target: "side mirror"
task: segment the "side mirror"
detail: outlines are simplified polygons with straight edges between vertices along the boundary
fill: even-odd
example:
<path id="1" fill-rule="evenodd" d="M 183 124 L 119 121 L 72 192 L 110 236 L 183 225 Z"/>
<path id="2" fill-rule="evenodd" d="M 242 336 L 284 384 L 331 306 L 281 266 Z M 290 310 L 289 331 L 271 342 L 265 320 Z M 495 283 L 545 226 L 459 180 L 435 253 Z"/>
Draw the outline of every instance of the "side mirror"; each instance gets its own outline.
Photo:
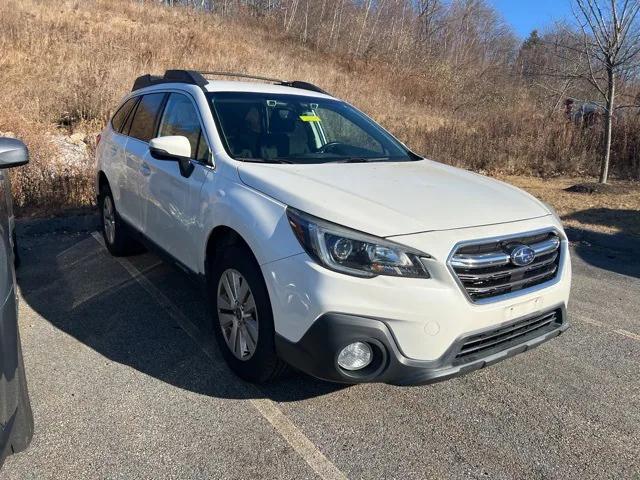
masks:
<path id="1" fill-rule="evenodd" d="M 29 157 L 28 150 L 24 143 L 16 139 L 4 137 L 0 137 L 0 169 L 10 168 L 24 165 L 28 163 Z"/>
<path id="2" fill-rule="evenodd" d="M 182 161 L 189 160 L 191 156 L 191 146 L 189 140 L 183 136 L 162 136 L 150 140 L 149 145 L 150 154 L 155 158 L 159 160 L 165 160 Z"/>

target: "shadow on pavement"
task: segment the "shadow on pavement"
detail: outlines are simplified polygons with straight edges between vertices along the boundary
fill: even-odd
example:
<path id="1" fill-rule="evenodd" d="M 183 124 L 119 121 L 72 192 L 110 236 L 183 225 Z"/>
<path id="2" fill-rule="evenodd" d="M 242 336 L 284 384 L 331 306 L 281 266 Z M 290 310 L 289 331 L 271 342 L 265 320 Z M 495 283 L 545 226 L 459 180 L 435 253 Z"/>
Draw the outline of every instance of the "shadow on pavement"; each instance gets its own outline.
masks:
<path id="1" fill-rule="evenodd" d="M 572 227 L 566 227 L 566 231 L 570 240 L 575 243 L 575 253 L 587 263 L 599 268 L 626 275 L 640 278 L 640 239 L 630 232 L 630 227 L 640 225 L 640 211 L 602 208 L 593 208 L 576 212 L 570 215 L 564 216 L 562 220 L 575 220 L 587 224 L 597 224 L 618 229 L 619 233 L 612 234 Z"/>
<path id="2" fill-rule="evenodd" d="M 276 401 L 293 401 L 327 394 L 345 387 L 320 381 L 298 373 L 266 386 L 256 387 L 243 382 L 228 370 L 213 339 L 211 325 L 201 291 L 184 273 L 160 261 L 149 252 L 128 259 L 139 270 L 197 326 L 201 341 L 211 345 L 215 358 L 211 359 L 171 318 L 166 311 L 90 234 L 86 233 L 60 233 L 19 237 L 19 243 L 23 262 L 17 274 L 19 287 L 24 301 L 48 322 L 92 349 L 110 361 L 129 366 L 143 373 L 180 388 L 200 394 L 225 398 L 270 398 Z M 118 375 L 115 369 L 107 371 L 112 375 Z"/>

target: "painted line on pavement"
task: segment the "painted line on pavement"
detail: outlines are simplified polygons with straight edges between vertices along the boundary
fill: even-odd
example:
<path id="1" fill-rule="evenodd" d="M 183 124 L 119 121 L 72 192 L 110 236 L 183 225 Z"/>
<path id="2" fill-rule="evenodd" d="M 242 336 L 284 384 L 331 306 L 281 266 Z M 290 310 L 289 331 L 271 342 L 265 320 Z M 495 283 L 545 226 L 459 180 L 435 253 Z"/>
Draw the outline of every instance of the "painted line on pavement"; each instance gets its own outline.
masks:
<path id="1" fill-rule="evenodd" d="M 271 399 L 263 398 L 253 398 L 249 400 L 256 409 L 319 476 L 326 480 L 346 480 L 347 478 L 318 448 L 309 438 L 305 436 Z M 169 298 L 165 295 L 140 271 L 126 258 L 118 257 L 113 257 L 151 296 L 184 331 L 191 337 L 207 356 L 218 363 L 221 359 L 213 345 L 204 341 L 199 330 L 180 310 Z M 256 386 L 249 384 L 242 384 L 238 379 L 238 385 L 242 385 L 250 392 L 251 396 L 264 397 L 264 393 Z M 104 248 L 104 240 L 98 232 L 92 232 L 92 236 Z M 219 372 L 226 374 L 225 367 L 220 367 Z"/>
<path id="2" fill-rule="evenodd" d="M 640 342 L 640 335 L 620 328 L 616 328 L 615 326 L 611 326 L 597 320 L 592 319 L 581 314 L 573 313 L 569 313 L 571 318 L 576 319 L 580 321 L 617 334 L 631 339 Z"/>

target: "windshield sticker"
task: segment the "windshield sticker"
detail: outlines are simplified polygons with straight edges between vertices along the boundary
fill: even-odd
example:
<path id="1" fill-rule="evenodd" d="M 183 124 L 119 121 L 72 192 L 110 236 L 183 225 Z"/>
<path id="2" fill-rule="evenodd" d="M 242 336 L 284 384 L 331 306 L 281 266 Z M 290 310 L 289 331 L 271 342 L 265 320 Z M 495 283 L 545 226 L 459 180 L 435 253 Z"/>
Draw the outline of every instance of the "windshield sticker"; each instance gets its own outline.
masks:
<path id="1" fill-rule="evenodd" d="M 320 122 L 321 120 L 319 116 L 315 115 L 302 115 L 299 117 L 302 121 L 307 122 Z"/>

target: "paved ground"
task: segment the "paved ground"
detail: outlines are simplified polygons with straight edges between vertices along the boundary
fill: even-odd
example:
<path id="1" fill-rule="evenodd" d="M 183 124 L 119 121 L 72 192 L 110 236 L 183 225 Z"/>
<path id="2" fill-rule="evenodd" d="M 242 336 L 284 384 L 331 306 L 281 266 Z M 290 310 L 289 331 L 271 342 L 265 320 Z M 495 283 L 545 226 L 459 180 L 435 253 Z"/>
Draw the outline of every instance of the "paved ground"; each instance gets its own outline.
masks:
<path id="1" fill-rule="evenodd" d="M 23 264 L 19 271 L 21 330 L 37 432 L 29 450 L 7 460 L 0 479 L 161 478 L 288 478 L 295 479 L 318 478 L 519 478 L 533 479 L 640 478 L 640 261 L 628 252 L 617 254 L 582 245 L 574 249 L 574 288 L 570 313 L 571 329 L 564 335 L 532 351 L 470 375 L 432 386 L 401 388 L 382 385 L 335 386 L 296 374 L 271 386 L 258 388 L 241 382 L 226 369 L 211 338 L 202 301 L 197 290 L 180 272 L 147 253 L 119 262 L 110 257 L 91 233 L 57 233 L 20 238 Z"/>

